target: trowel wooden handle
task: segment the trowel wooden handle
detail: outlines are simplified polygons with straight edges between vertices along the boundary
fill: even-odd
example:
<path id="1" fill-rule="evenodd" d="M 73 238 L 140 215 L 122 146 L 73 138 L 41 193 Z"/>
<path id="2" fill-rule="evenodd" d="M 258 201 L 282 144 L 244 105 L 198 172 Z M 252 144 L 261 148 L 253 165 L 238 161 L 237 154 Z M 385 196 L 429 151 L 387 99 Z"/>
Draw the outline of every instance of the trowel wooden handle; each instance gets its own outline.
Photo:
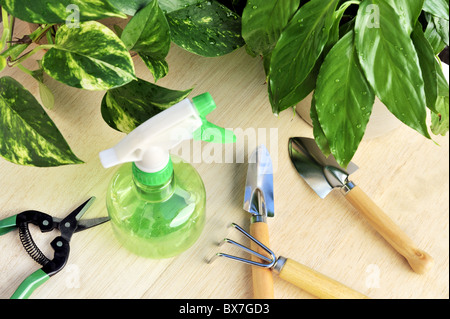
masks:
<path id="1" fill-rule="evenodd" d="M 272 272 L 270 268 L 263 268 L 256 266 L 252 266 L 253 291 L 255 299 L 274 299 L 273 276 Z M 269 232 L 267 223 L 261 222 L 255 222 L 250 224 L 250 234 L 263 244 L 269 248 Z M 251 249 L 263 255 L 268 255 L 265 251 L 252 241 L 251 244 Z M 268 263 L 263 261 L 259 257 L 252 256 L 253 261 Z"/>
<path id="2" fill-rule="evenodd" d="M 293 260 L 288 258 L 280 257 L 285 259 L 282 267 L 279 273 L 279 277 L 295 285 L 305 291 L 313 295 L 322 299 L 368 299 L 368 297 L 348 287 L 337 281 Z"/>
<path id="3" fill-rule="evenodd" d="M 432 266 L 434 262 L 432 257 L 425 252 L 417 248 L 413 242 L 377 205 L 357 186 L 356 186 L 348 192 L 345 197 L 358 211 L 364 215 L 369 222 L 375 229 L 378 233 L 382 235 L 384 239 L 392 245 L 394 249 L 406 258 L 412 269 L 416 272 L 421 274 L 427 272 Z"/>

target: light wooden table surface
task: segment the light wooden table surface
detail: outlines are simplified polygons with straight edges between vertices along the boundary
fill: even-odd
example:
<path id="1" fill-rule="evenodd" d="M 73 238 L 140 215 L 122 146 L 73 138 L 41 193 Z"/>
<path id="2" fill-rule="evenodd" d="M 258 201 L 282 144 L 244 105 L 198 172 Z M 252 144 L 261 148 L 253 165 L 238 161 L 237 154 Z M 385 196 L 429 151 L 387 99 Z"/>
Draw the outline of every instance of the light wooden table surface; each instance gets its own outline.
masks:
<path id="1" fill-rule="evenodd" d="M 290 162 L 287 150 L 288 138 L 292 136 L 312 136 L 312 128 L 291 111 L 285 111 L 277 119 L 271 112 L 261 59 L 248 56 L 243 48 L 220 58 L 205 58 L 193 55 L 173 46 L 168 57 L 171 72 L 157 84 L 174 89 L 195 88 L 189 97 L 209 91 L 219 107 L 207 119 L 226 128 L 249 130 L 266 143 L 276 167 L 274 175 L 275 217 L 269 220 L 271 247 L 277 254 L 292 258 L 347 285 L 372 298 L 449 298 L 449 136 L 434 138 L 439 146 L 404 125 L 383 137 L 362 141 L 353 161 L 360 167 L 351 177 L 412 239 L 418 246 L 434 257 L 435 265 L 426 275 L 419 275 L 413 272 L 407 263 L 347 202 L 337 190 L 321 200 L 297 174 Z M 229 227 L 233 221 L 248 229 L 250 216 L 242 209 L 243 195 L 247 169 L 247 156 L 253 151 L 251 143 L 245 142 L 234 154 L 234 163 L 192 163 L 203 178 L 207 193 L 207 219 L 204 231 L 194 246 L 177 257 L 164 260 L 152 260 L 135 256 L 120 246 L 108 224 L 75 234 L 72 239 L 70 257 L 65 269 L 37 289 L 31 298 L 252 298 L 251 271 L 249 266 L 221 258 L 210 264 L 204 262 L 217 252 L 240 253 L 232 247 L 217 247 L 217 242 L 226 237 L 248 244 L 237 231 Z M 78 157 L 84 160 L 86 164 L 45 169 L 19 166 L 0 158 L 0 219 L 33 208 L 61 218 L 92 195 L 98 198 L 85 217 L 106 216 L 105 198 L 106 188 L 116 168 L 103 169 L 97 156 L 100 151 L 115 145 L 124 135 L 111 129 L 101 118 L 100 105 L 104 92 L 90 92 L 76 89 L 51 81 L 50 85 L 56 99 L 56 107 L 48 112 Z M 17 231 L 0 237 L 0 298 L 9 298 L 21 282 L 39 266 L 23 251 Z M 275 277 L 275 298 L 314 298 L 311 295 Z M 34 79 L 16 69 L 2 71 L 2 76 L 11 75 L 38 97 L 38 89 Z M 43 251 L 51 255 L 48 244 L 58 232 L 42 235 L 37 229 L 33 234 Z M 137 76 L 151 81 L 151 75 L 140 60 L 135 60 Z M 26 66 L 35 68 L 35 61 L 27 61 Z M 245 161 L 237 163 L 242 151 Z M 200 143 L 205 153 L 207 143 Z"/>

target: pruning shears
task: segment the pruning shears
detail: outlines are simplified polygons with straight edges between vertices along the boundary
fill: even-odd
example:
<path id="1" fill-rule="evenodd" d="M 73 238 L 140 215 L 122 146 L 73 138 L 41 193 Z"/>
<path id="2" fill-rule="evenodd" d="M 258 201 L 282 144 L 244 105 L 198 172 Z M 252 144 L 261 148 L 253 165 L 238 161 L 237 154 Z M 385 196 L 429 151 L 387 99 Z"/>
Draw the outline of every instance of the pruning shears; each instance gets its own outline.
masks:
<path id="1" fill-rule="evenodd" d="M 96 197 L 92 197 L 62 219 L 54 217 L 39 211 L 29 210 L 7 218 L 0 221 L 0 235 L 3 235 L 13 230 L 18 229 L 21 242 L 28 254 L 38 263 L 43 267 L 34 272 L 23 281 L 11 297 L 11 299 L 26 299 L 32 294 L 34 290 L 45 282 L 52 276 L 56 274 L 62 270 L 66 264 L 69 257 L 70 247 L 69 243 L 73 234 L 101 224 L 109 220 L 109 217 L 104 217 L 81 220 L 80 219 L 92 204 Z M 62 235 L 56 237 L 50 244 L 55 253 L 52 259 L 47 258 L 37 246 L 34 242 L 28 227 L 30 223 L 39 227 L 42 233 L 58 229 Z"/>

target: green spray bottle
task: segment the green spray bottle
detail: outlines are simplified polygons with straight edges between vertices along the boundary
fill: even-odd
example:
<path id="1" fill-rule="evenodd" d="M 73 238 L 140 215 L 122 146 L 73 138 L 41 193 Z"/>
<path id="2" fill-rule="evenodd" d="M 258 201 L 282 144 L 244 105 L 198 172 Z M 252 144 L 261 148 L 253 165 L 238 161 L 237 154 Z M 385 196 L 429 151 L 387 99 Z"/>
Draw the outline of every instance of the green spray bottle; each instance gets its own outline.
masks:
<path id="1" fill-rule="evenodd" d="M 115 146 L 100 153 L 100 160 L 105 168 L 123 164 L 114 175 L 108 187 L 106 201 L 108 211 L 115 234 L 120 243 L 133 253 L 145 257 L 157 259 L 173 257 L 188 249 L 199 238 L 205 223 L 205 212 L 206 196 L 203 181 L 194 167 L 177 156 L 168 154 L 170 150 L 185 140 L 193 139 L 219 143 L 234 143 L 236 138 L 232 132 L 208 122 L 205 117 L 217 107 L 209 92 L 190 99 L 185 99 L 151 118 L 131 132 Z"/>

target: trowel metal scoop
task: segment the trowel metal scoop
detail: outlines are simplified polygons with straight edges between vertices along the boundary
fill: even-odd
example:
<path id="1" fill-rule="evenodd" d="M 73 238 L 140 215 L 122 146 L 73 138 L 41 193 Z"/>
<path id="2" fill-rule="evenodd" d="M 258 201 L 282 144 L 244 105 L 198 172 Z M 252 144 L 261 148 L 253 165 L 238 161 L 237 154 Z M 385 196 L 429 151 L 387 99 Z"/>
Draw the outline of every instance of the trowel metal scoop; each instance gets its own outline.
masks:
<path id="1" fill-rule="evenodd" d="M 244 197 L 243 209 L 251 214 L 250 225 L 250 234 L 265 245 L 269 247 L 269 231 L 267 223 L 267 217 L 274 217 L 273 180 L 273 169 L 271 157 L 267 149 L 264 145 L 259 145 L 250 156 L 249 160 Z M 253 291 L 253 295 L 255 299 L 274 299 L 273 277 L 272 273 L 269 269 L 256 267 L 252 267 Z M 252 242 L 251 245 L 252 249 L 261 250 L 261 248 L 257 246 Z M 258 263 L 259 257 L 251 257 Z M 264 251 L 259 252 L 264 253 Z"/>
<path id="2" fill-rule="evenodd" d="M 365 216 L 367 220 L 384 239 L 391 244 L 396 251 L 406 258 L 412 269 L 418 273 L 424 273 L 432 267 L 434 259 L 425 252 L 417 248 L 410 238 L 357 186 L 353 182 L 349 180 L 349 175 L 359 168 L 354 164 L 350 162 L 346 170 L 340 167 L 333 156 L 325 157 L 317 145 L 314 139 L 301 137 L 294 137 L 289 139 L 289 154 L 295 168 L 313 190 L 322 198 L 326 196 L 335 188 L 341 189 L 347 200 L 361 213 Z"/>

